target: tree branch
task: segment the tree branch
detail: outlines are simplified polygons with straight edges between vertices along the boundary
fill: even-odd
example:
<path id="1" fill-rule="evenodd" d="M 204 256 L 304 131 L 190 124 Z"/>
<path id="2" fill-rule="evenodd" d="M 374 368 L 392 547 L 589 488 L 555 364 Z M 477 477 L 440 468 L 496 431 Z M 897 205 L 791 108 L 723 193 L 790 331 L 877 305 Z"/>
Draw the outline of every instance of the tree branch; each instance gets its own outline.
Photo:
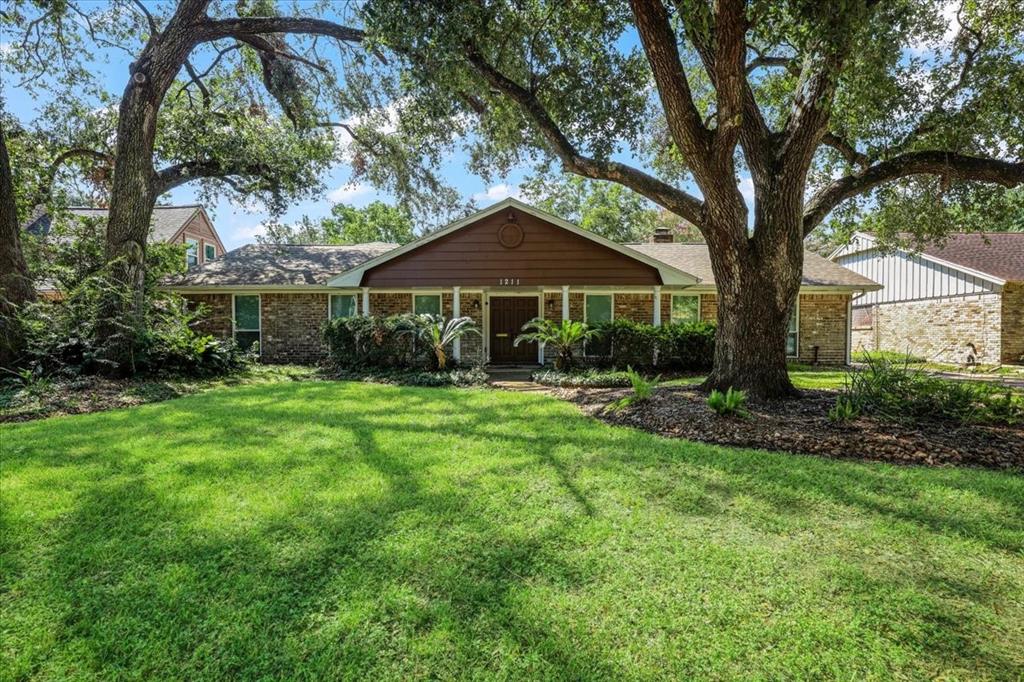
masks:
<path id="1" fill-rule="evenodd" d="M 694 175 L 709 185 L 710 177 L 709 159 L 711 135 L 703 123 L 693 100 L 691 90 L 684 71 L 667 11 L 660 0 L 629 0 L 644 50 L 653 73 L 670 132 L 678 148 L 692 162 Z"/>
<path id="2" fill-rule="evenodd" d="M 585 177 L 616 182 L 632 189 L 671 211 L 697 225 L 701 224 L 703 203 L 695 197 L 635 168 L 615 161 L 599 160 L 584 156 L 579 152 L 560 129 L 534 94 L 507 77 L 485 60 L 475 45 L 466 45 L 466 58 L 469 63 L 484 79 L 490 86 L 516 102 L 529 119 L 536 125 L 551 150 L 562 162 L 564 169 Z"/>
<path id="3" fill-rule="evenodd" d="M 242 163 L 231 163 L 225 164 L 218 160 L 197 160 L 179 163 L 161 170 L 156 173 L 155 192 L 157 196 L 198 178 L 224 178 L 230 176 L 260 176 L 266 174 L 270 169 L 264 164 L 258 164 L 246 165 Z"/>
<path id="4" fill-rule="evenodd" d="M 823 135 L 821 140 L 822 144 L 829 146 L 836 150 L 852 165 L 856 166 L 867 167 L 869 163 L 867 155 L 857 151 L 855 147 L 846 140 L 835 133 L 828 132 Z"/>
<path id="5" fill-rule="evenodd" d="M 1024 162 L 1012 162 L 941 151 L 919 151 L 906 153 L 876 164 L 859 173 L 838 179 L 823 188 L 808 202 L 804 214 L 804 235 L 808 234 L 837 206 L 846 199 L 865 193 L 882 184 L 908 176 L 928 174 L 963 180 L 997 184 L 1012 188 L 1024 183 Z"/>
<path id="6" fill-rule="evenodd" d="M 74 158 L 84 157 L 103 162 L 113 164 L 114 157 L 108 153 L 86 148 L 71 148 L 58 155 L 50 165 L 42 179 L 32 202 L 33 207 L 45 203 L 49 199 L 55 177 L 61 166 Z"/>
<path id="7" fill-rule="evenodd" d="M 241 17 L 224 19 L 207 19 L 199 23 L 196 29 L 205 41 L 228 37 L 242 38 L 271 33 L 285 33 L 329 36 L 345 42 L 358 43 L 364 41 L 365 35 L 363 31 L 326 20 L 302 17 Z"/>

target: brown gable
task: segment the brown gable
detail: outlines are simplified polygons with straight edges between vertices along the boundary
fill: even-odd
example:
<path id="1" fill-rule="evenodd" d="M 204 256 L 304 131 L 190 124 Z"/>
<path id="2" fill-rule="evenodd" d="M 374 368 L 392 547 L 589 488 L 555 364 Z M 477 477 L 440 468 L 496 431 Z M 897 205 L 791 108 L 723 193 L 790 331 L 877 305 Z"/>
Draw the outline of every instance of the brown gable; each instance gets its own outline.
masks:
<path id="1" fill-rule="evenodd" d="M 482 217 L 477 221 L 367 270 L 362 279 L 362 285 L 377 287 L 596 285 L 661 285 L 661 278 L 656 268 L 521 210 L 510 208 Z M 514 227 L 504 227 L 511 220 Z"/>

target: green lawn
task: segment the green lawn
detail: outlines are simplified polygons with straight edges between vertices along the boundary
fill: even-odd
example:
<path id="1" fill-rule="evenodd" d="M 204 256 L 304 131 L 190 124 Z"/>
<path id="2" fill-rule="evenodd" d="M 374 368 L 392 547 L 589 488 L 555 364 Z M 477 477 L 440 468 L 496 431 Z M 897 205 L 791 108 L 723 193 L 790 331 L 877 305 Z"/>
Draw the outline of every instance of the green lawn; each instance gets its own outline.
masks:
<path id="1" fill-rule="evenodd" d="M 796 388 L 801 389 L 839 389 L 845 385 L 846 369 L 833 367 L 815 367 L 808 365 L 791 364 L 789 368 L 790 378 Z M 704 376 L 697 376 L 668 380 L 662 383 L 666 386 L 699 385 L 704 380 Z"/>
<path id="2" fill-rule="evenodd" d="M 1024 477 L 982 470 L 903 468 L 696 445 L 609 426 L 582 416 L 572 405 L 542 396 L 483 390 L 418 389 L 348 383 L 294 382 L 229 388 L 137 408 L 0 427 L 2 500 L 0 535 L 0 675 L 6 679 L 474 678 L 1019 679 L 1024 669 Z"/>

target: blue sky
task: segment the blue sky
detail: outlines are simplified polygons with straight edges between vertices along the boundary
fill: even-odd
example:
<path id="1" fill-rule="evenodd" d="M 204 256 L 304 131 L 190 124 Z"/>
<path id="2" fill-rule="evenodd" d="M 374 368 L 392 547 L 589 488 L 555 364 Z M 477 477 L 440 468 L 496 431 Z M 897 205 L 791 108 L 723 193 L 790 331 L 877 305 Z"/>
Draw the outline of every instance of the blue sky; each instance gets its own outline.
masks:
<path id="1" fill-rule="evenodd" d="M 333 203 L 341 202 L 361 207 L 375 200 L 391 201 L 392 197 L 367 184 L 350 184 L 350 172 L 346 163 L 340 163 L 331 168 L 324 179 L 326 188 L 321 197 L 293 204 L 282 218 L 286 222 L 294 221 L 304 215 L 319 217 L 329 214 Z M 520 183 L 532 172 L 530 167 L 515 168 L 505 177 L 495 178 L 489 184 L 466 169 L 466 155 L 460 150 L 450 157 L 442 170 L 442 177 L 466 199 L 472 199 L 481 208 L 510 196 L 518 196 Z M 254 241 L 268 215 L 257 206 L 244 206 L 223 199 L 207 207 L 226 246 L 230 249 Z M 124 89 L 131 57 L 123 51 L 106 50 L 97 52 L 97 59 L 88 65 L 104 89 L 111 93 L 120 93 Z M 34 100 L 30 95 L 12 88 L 3 88 L 4 103 L 9 112 L 26 123 L 34 119 L 42 102 Z M 177 203 L 198 203 L 197 187 L 187 185 L 176 189 L 162 199 Z M 619 47 L 630 50 L 636 43 L 635 36 L 624 36 Z M 10 49 L 12 36 L 0 36 L 0 49 Z M 619 160 L 636 163 L 627 149 Z M 695 187 L 688 187 L 689 191 L 697 193 Z M 146 0 L 155 8 L 160 5 Z M 204 67 L 196 60 L 197 68 Z"/>
<path id="2" fill-rule="evenodd" d="M 340 163 L 331 168 L 324 179 L 326 188 L 320 197 L 292 205 L 282 218 L 288 223 L 305 215 L 316 217 L 327 215 L 335 202 L 342 202 L 361 207 L 377 199 L 390 201 L 391 197 L 366 184 L 349 184 L 350 172 L 346 164 Z M 520 182 L 532 172 L 529 167 L 516 168 L 507 176 L 487 183 L 467 171 L 465 154 L 457 151 L 442 169 L 444 179 L 461 193 L 464 199 L 473 199 L 481 208 L 507 197 L 518 195 Z M 207 207 L 226 246 L 234 248 L 254 240 L 268 214 L 255 206 L 241 206 L 223 199 Z M 104 88 L 111 93 L 121 93 L 128 77 L 129 55 L 120 51 L 110 50 L 98 54 L 98 60 L 88 65 Z M 27 93 L 3 87 L 2 94 L 7 111 L 26 122 L 35 118 L 40 102 L 34 101 Z M 174 203 L 197 203 L 196 188 L 186 185 L 173 191 L 168 198 Z M 949 25 L 949 30 L 940 43 L 948 44 L 955 31 L 955 3 L 951 1 L 944 4 L 942 12 Z M 750 205 L 753 201 L 753 186 L 749 177 L 741 176 L 738 185 Z M 628 50 L 636 45 L 635 35 L 626 35 L 620 40 L 619 49 Z M 910 45 L 909 54 L 927 53 L 935 46 L 923 45 Z M 627 163 L 637 163 L 628 149 L 616 157 Z M 10 49 L 11 36 L 0 36 L 0 50 Z M 684 188 L 699 196 L 698 190 L 691 185 Z"/>

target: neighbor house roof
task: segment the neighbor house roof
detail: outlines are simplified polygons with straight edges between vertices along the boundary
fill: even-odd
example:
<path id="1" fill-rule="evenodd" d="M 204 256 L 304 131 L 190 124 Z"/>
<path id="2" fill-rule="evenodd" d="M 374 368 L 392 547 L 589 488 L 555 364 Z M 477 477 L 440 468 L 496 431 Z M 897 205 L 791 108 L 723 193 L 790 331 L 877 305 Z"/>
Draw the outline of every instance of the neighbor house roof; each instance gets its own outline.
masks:
<path id="1" fill-rule="evenodd" d="M 1024 233 L 952 233 L 942 240 L 919 243 L 911 233 L 900 233 L 899 238 L 906 246 L 899 249 L 908 253 L 918 254 L 921 258 L 989 280 L 1001 285 L 1009 281 L 1024 281 Z M 858 231 L 854 234 L 849 243 L 841 247 L 832 255 L 833 259 L 866 251 L 876 248 L 877 238 L 871 233 Z"/>
<path id="2" fill-rule="evenodd" d="M 925 256 L 941 260 L 956 266 L 965 267 L 1009 281 L 1024 280 L 1024 233 L 957 233 L 949 236 L 944 243 L 928 243 L 923 245 L 920 252 Z"/>
<path id="3" fill-rule="evenodd" d="M 398 244 L 378 242 L 349 245 L 267 245 L 249 244 L 228 252 L 218 259 L 208 262 L 166 282 L 167 286 L 174 288 L 207 287 L 270 287 L 325 286 L 329 279 L 370 259 L 397 248 Z"/>
<path id="4" fill-rule="evenodd" d="M 203 210 L 202 205 L 198 204 L 175 206 L 156 206 L 152 213 L 153 226 L 150 238 L 150 242 L 165 242 L 171 239 L 199 212 Z M 24 229 L 29 233 L 39 236 L 47 236 L 52 224 L 52 216 L 47 213 L 42 213 L 30 220 Z M 79 207 L 70 207 L 66 213 L 83 218 L 105 219 L 109 210 L 105 208 Z"/>
<path id="5" fill-rule="evenodd" d="M 714 277 L 707 245 L 702 243 L 640 243 L 628 245 L 633 249 L 700 278 L 702 286 L 714 286 Z M 859 290 L 876 290 L 882 287 L 877 283 L 805 249 L 802 286 L 847 288 Z"/>

